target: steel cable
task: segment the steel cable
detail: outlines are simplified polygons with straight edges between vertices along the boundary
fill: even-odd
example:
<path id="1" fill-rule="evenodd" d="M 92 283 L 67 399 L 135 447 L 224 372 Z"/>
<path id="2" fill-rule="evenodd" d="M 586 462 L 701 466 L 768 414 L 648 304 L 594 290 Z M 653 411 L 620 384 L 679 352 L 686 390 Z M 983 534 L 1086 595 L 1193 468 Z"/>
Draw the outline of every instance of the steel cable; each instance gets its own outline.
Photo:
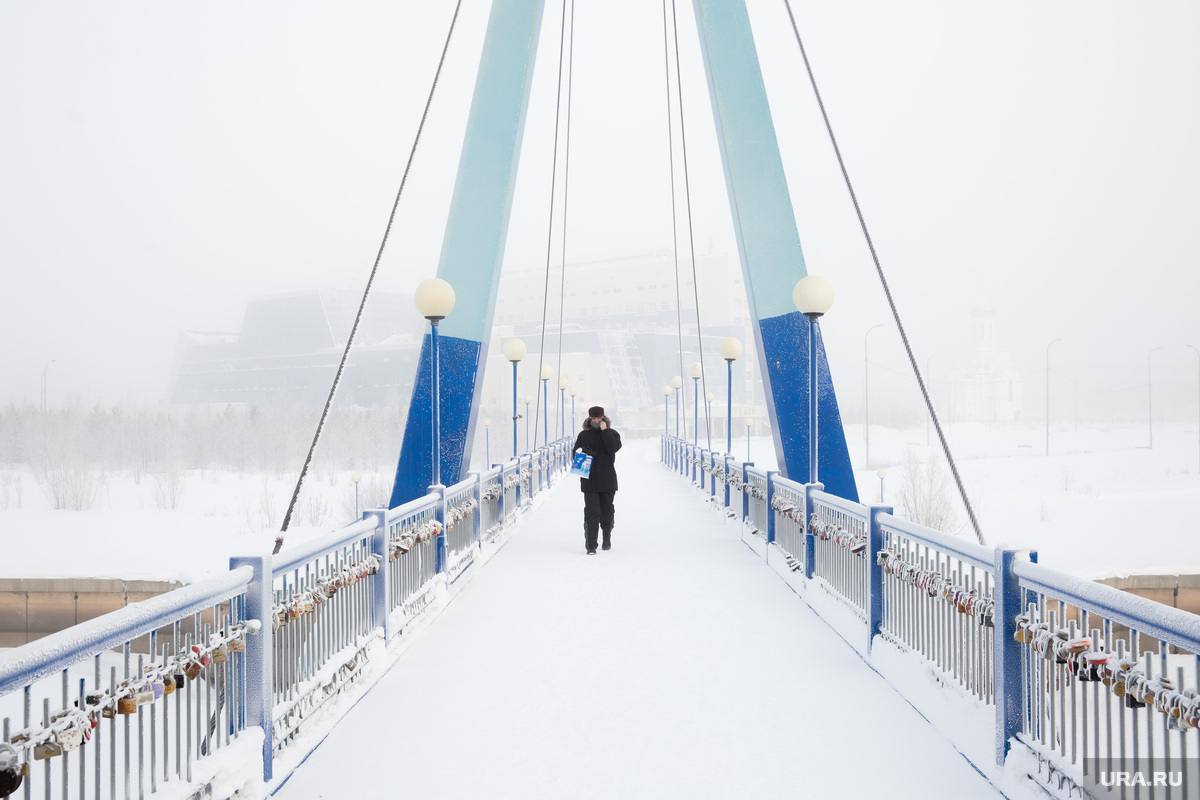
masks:
<path id="1" fill-rule="evenodd" d="M 679 270 L 677 216 L 677 202 L 675 190 L 674 153 L 674 125 L 671 110 L 671 89 L 669 28 L 667 12 L 667 0 L 663 0 L 664 61 L 668 139 L 672 233 L 677 321 L 679 372 L 681 379 L 685 375 L 683 353 L 682 317 Z M 683 426 L 681 432 L 686 431 L 687 417 L 686 396 L 677 399 L 677 428 L 680 422 Z M 682 386 L 675 391 L 682 392 Z"/>
<path id="2" fill-rule="evenodd" d="M 563 62 L 567 13 L 567 0 L 563 0 L 556 90 L 555 123 L 552 156 L 552 170 L 550 190 L 550 202 L 546 249 L 545 272 L 538 369 L 535 380 L 541 381 L 544 362 L 550 277 L 550 268 L 553 243 L 554 216 L 558 158 L 558 149 L 562 93 Z M 536 449 L 539 422 L 542 403 L 542 393 L 536 391 L 538 385 L 535 381 L 535 416 L 533 422 L 534 449 Z"/>
<path id="3" fill-rule="evenodd" d="M 694 245 L 693 220 L 690 193 L 690 178 L 687 152 L 686 125 L 683 103 L 676 9 L 676 0 L 671 0 L 673 33 L 674 37 L 676 69 L 676 84 L 678 99 L 685 198 L 687 213 L 689 250 L 692 271 L 694 300 L 699 360 L 701 371 L 701 400 L 703 401 L 707 446 L 711 451 L 711 421 L 709 417 L 707 398 L 707 387 L 698 288 L 698 281 Z M 699 409 L 692 410 L 699 417 Z"/>
<path id="4" fill-rule="evenodd" d="M 348 359 L 348 355 L 353 344 L 394 223 L 400 201 L 406 185 L 423 132 L 461 9 L 462 0 L 457 0 L 447 33 L 404 169 L 370 273 L 326 400 L 281 526 L 280 533 L 276 538 L 273 554 L 280 551 L 300 494 L 302 486 L 321 436 Z"/>
<path id="5" fill-rule="evenodd" d="M 819 89 L 789 0 L 783 0 L 808 77 L 845 184 L 877 274 L 909 361 L 957 488 L 975 534 L 980 544 L 986 544 L 983 534 L 933 404 L 893 297 L 846 166 Z"/>

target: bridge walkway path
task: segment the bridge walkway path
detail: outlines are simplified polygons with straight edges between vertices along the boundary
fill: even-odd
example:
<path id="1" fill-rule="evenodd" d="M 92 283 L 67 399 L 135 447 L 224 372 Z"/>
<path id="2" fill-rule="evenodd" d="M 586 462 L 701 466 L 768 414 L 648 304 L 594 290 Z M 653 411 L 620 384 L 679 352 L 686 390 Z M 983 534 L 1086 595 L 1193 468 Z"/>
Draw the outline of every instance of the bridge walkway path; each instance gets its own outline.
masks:
<path id="1" fill-rule="evenodd" d="M 517 798 L 811 797 L 965 798 L 998 796 L 982 776 L 738 538 L 736 524 L 703 505 L 692 489 L 658 465 L 656 443 L 632 441 L 620 454 L 614 550 L 585 556 L 581 528 L 582 501 L 572 479 L 563 482 L 512 534 L 512 538 L 279 790 L 285 800 L 412 797 Z M 363 766 L 388 763 L 385 772 Z"/>

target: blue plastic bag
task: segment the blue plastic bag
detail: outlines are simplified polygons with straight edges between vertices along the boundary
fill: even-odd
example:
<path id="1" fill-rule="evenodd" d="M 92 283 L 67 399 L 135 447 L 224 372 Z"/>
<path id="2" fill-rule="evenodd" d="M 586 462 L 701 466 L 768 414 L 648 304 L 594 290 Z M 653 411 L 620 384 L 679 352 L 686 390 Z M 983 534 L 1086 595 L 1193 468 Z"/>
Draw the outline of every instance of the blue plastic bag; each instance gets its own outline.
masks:
<path id="1" fill-rule="evenodd" d="M 593 460 L 592 456 L 587 454 L 580 450 L 574 454 L 570 471 L 570 474 L 585 478 L 589 477 Z"/>

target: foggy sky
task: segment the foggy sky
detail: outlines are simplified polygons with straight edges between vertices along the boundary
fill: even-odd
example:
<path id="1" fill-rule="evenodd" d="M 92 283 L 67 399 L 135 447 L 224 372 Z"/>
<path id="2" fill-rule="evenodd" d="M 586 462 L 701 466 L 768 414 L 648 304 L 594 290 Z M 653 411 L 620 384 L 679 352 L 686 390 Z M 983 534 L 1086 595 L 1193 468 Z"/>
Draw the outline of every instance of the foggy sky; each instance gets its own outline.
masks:
<path id="1" fill-rule="evenodd" d="M 52 402 L 154 400 L 165 395 L 176 337 L 182 329 L 235 330 L 246 299 L 257 294 L 305 288 L 362 288 L 398 181 L 453 3 L 315 3 L 49 2 L 0 4 L 0 95 L 5 99 L 0 190 L 0 366 L 0 401 L 38 399 L 43 366 L 52 358 Z M 1045 342 L 1063 337 L 1059 358 L 1109 382 L 1143 380 L 1147 347 L 1165 345 L 1156 362 L 1165 380 L 1182 388 L 1196 358 L 1179 345 L 1200 342 L 1196 315 L 1200 106 L 1200 6 L 1193 2 L 1011 2 L 1006 4 L 862 1 L 794 4 L 837 132 L 895 293 L 923 360 L 958 360 L 971 307 L 991 306 L 1035 396 Z M 577 1 L 568 262 L 667 248 L 671 242 L 660 4 L 652 0 Z M 839 298 L 824 327 L 836 380 L 858 386 L 864 330 L 888 317 L 779 0 L 748 0 L 809 270 L 833 279 Z M 433 274 L 489 3 L 464 0 L 462 18 L 382 272 L 380 289 L 405 289 Z M 505 267 L 541 267 L 545 249 L 559 3 L 547 2 Z M 680 2 L 684 95 L 698 249 L 736 252 L 690 6 Z M 876 358 L 900 364 L 894 333 L 878 338 Z M 604 280 L 568 272 L 569 280 Z"/>

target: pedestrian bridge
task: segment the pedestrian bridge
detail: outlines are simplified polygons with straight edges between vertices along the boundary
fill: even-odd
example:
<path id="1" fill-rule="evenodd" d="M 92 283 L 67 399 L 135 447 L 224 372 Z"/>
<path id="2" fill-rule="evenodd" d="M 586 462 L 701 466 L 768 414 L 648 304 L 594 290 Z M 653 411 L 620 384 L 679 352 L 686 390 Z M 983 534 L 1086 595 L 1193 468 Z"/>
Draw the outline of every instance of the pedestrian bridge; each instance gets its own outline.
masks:
<path id="1" fill-rule="evenodd" d="M 634 442 L 623 450 L 613 551 L 583 555 L 580 498 L 567 472 L 567 439 L 396 509 L 368 512 L 360 522 L 277 554 L 233 558 L 229 572 L 10 651 L 0 659 L 0 695 L 10 786 L 22 797 L 388 797 L 735 796 L 1075 796 L 1095 791 L 1096 765 L 1154 758 L 1178 768 L 1197 753 L 1196 653 L 1200 650 L 1200 618 L 1039 566 L 1024 552 L 985 548 L 908 523 L 884 509 L 851 503 L 674 439 Z M 1194 775 L 1187 786 L 1150 796 L 1194 797 Z"/>

